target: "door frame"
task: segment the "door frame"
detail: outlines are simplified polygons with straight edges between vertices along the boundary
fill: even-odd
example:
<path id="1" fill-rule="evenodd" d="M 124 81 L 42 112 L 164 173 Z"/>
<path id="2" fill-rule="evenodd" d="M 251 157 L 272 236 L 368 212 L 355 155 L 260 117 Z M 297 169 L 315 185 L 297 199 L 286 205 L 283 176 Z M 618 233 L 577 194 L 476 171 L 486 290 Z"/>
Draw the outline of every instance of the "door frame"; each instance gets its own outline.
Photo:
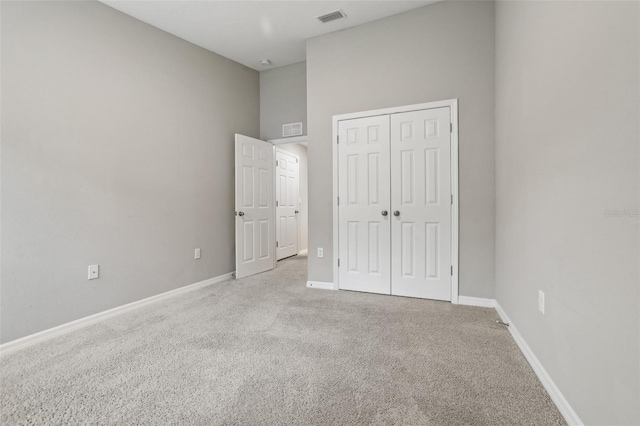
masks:
<path id="1" fill-rule="evenodd" d="M 458 145 L 458 99 L 447 100 L 395 107 L 336 115 L 332 116 L 332 146 L 333 168 L 333 262 L 333 290 L 339 290 L 339 273 L 338 269 L 339 247 L 339 217 L 337 199 L 339 191 L 338 168 L 338 123 L 345 120 L 431 109 L 446 107 L 450 107 L 450 117 L 452 125 L 451 136 L 451 192 L 453 199 L 451 214 L 451 243 L 452 283 L 451 304 L 459 304 L 459 202 Z"/>

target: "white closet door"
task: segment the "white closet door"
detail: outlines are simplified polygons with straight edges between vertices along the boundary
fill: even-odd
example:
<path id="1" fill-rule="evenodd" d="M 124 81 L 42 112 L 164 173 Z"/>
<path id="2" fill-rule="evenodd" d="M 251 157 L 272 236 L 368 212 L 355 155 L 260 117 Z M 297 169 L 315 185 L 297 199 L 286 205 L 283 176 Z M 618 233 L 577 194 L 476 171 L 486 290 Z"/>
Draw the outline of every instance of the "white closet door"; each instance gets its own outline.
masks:
<path id="1" fill-rule="evenodd" d="M 439 108 L 391 115 L 391 176 L 392 212 L 392 294 L 397 295 L 451 301 L 451 193 L 450 170 L 450 107 Z"/>
<path id="2" fill-rule="evenodd" d="M 297 220 L 299 193 L 299 164 L 297 156 L 282 149 L 276 148 L 276 246 L 277 260 L 296 255 L 298 254 L 298 225 Z"/>
<path id="3" fill-rule="evenodd" d="M 274 177 L 273 144 L 239 134 L 235 134 L 235 193 L 236 215 L 236 277 L 240 278 L 275 268 L 274 237 L 274 206 L 273 181 Z"/>
<path id="4" fill-rule="evenodd" d="M 373 117 L 339 121 L 339 142 L 338 146 L 339 168 L 339 249 L 340 255 L 339 278 L 339 288 L 343 289 L 386 294 L 390 294 L 390 227 L 391 217 L 389 213 L 390 195 L 389 142 L 389 116 Z"/>

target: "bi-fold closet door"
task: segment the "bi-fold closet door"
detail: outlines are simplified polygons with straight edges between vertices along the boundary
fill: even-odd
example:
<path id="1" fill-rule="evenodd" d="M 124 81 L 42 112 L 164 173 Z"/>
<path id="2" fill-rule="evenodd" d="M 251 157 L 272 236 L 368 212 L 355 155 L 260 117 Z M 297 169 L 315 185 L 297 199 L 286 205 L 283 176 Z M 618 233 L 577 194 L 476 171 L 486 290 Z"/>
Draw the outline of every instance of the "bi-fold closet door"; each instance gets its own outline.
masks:
<path id="1" fill-rule="evenodd" d="M 338 174 L 339 204 L 338 208 L 339 256 L 339 289 L 443 300 L 451 300 L 451 123 L 449 106 L 415 111 L 338 121 Z"/>

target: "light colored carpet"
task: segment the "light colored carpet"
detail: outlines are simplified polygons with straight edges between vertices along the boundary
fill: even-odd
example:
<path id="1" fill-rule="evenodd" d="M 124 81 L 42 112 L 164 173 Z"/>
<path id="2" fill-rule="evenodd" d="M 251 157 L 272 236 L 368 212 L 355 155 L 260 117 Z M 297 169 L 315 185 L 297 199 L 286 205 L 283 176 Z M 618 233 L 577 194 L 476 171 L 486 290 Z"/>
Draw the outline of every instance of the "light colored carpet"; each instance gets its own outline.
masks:
<path id="1" fill-rule="evenodd" d="M 441 302 L 349 292 L 334 292 L 305 288 L 306 257 L 296 257 L 279 263 L 277 270 L 242 280 L 213 285 L 121 316 L 7 356 L 1 360 L 1 424 L 146 424 L 265 425 L 391 424 L 412 425 L 536 425 L 565 423 L 507 331 L 494 322 L 498 317 L 493 309 L 459 306 Z"/>

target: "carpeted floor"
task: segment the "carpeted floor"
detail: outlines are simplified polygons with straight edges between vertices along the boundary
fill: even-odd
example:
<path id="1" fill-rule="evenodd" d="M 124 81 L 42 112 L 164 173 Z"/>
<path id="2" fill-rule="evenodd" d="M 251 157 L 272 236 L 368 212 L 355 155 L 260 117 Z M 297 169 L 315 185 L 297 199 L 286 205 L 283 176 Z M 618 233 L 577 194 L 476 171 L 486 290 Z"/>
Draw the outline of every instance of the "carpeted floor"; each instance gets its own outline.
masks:
<path id="1" fill-rule="evenodd" d="M 280 262 L 277 270 L 236 281 L 218 284 L 161 302 L 7 356 L 1 360 L 0 424 L 37 424 L 337 425 L 394 424 L 402 425 L 540 425 L 565 423 L 509 334 L 494 321 L 498 318 L 493 309 L 451 305 L 441 302 L 340 291 L 326 291 L 306 288 L 306 258 L 300 256 Z"/>

